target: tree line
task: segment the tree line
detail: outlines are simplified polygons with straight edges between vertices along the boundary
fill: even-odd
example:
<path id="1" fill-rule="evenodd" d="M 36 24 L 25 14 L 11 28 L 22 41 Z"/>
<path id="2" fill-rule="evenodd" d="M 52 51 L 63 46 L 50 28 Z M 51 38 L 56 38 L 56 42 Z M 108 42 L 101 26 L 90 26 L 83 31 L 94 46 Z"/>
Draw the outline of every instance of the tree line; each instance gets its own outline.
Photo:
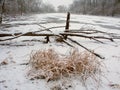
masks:
<path id="1" fill-rule="evenodd" d="M 43 0 L 0 0 L 0 11 L 4 12 L 4 14 L 16 14 L 31 13 L 40 13 L 51 12 L 55 12 L 55 10 L 54 6 L 48 3 L 46 4 L 41 1 Z"/>
<path id="2" fill-rule="evenodd" d="M 120 13 L 120 0 L 74 0 L 73 4 L 70 5 L 69 10 L 69 11 L 73 13 L 90 14 L 99 15 L 112 16 L 119 15 Z"/>
<path id="3" fill-rule="evenodd" d="M 57 11 L 56 11 L 54 6 L 48 3 L 43 3 L 43 0 L 0 0 L 0 10 L 1 14 L 3 13 L 7 15 L 10 14 L 20 14 L 22 15 L 24 13 L 42 13 L 59 12 L 63 12 L 61 13 L 65 12 L 65 13 L 69 11 L 69 12 L 74 13 L 81 14 L 85 14 L 102 15 L 111 16 L 120 15 L 120 0 L 74 0 L 72 4 L 68 7 L 67 7 L 63 5 L 58 6 Z"/>

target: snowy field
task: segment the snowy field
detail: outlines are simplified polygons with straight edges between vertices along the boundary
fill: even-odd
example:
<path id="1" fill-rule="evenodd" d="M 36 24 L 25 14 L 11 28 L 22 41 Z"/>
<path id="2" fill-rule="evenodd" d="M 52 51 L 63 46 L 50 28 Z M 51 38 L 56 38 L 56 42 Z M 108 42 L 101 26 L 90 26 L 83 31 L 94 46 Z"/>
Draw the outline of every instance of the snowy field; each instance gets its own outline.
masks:
<path id="1" fill-rule="evenodd" d="M 27 65 L 23 65 L 23 63 L 27 63 L 29 60 L 30 53 L 33 51 L 51 48 L 56 49 L 54 50 L 58 52 L 61 54 L 65 55 L 69 53 L 69 52 L 72 48 L 64 43 L 59 43 L 55 41 L 54 37 L 50 38 L 50 42 L 46 44 L 47 43 L 42 43 L 45 41 L 44 37 L 30 37 L 24 36 L 15 39 L 6 41 L 0 42 L 0 63 L 4 61 L 5 61 L 9 64 L 5 65 L 0 65 L 0 90 L 50 90 L 50 87 L 58 83 L 54 82 L 50 82 L 48 83 L 44 80 L 41 79 L 37 80 L 31 80 L 27 77 L 28 67 Z M 66 88 L 63 89 L 66 90 L 98 90 L 120 90 L 120 39 L 116 39 L 112 42 L 108 40 L 100 40 L 105 43 L 100 43 L 96 41 L 79 37 L 72 37 L 72 38 L 86 47 L 101 55 L 102 56 L 106 58 L 102 60 L 104 64 L 104 66 L 100 82 L 101 84 L 96 87 L 95 83 L 90 83 L 90 81 L 87 82 L 87 88 L 78 80 L 74 80 L 64 83 L 65 87 L 67 87 L 66 83 L 67 84 L 72 84 L 72 87 Z M 0 27 L 0 33 L 9 33 L 13 35 L 14 37 L 14 33 L 25 33 L 31 31 L 39 31 L 44 28 L 38 25 L 41 25 L 47 28 L 51 27 L 60 26 L 65 26 L 66 16 L 66 14 L 62 14 L 56 13 L 54 14 L 38 14 L 32 15 L 20 16 L 9 18 L 4 19 L 3 23 Z M 79 29 L 83 28 L 87 30 L 87 29 L 96 30 L 102 31 L 110 33 L 116 33 L 116 35 L 120 37 L 120 18 L 106 17 L 99 16 L 81 15 L 76 15 L 72 14 L 71 16 L 70 25 L 70 29 Z M 51 29 L 52 33 L 55 34 L 59 34 L 59 33 L 64 31 L 65 29 L 61 27 L 62 28 L 57 28 Z M 70 43 L 80 50 L 83 51 L 84 49 L 77 45 L 68 41 Z M 40 33 L 51 33 L 48 31 L 43 31 Z M 4 37 L 0 37 L 0 39 L 6 39 Z M 104 34 L 98 34 L 96 35 L 100 35 L 104 36 Z M 60 89 L 56 89 L 54 90 L 58 90 Z"/>

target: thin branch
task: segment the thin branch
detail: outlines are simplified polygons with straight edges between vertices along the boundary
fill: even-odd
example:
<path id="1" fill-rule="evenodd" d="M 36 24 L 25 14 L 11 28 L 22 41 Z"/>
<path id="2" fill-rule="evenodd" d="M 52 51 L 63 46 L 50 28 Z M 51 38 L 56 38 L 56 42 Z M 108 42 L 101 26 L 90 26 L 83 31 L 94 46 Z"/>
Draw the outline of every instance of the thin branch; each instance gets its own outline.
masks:
<path id="1" fill-rule="evenodd" d="M 12 36 L 16 36 L 21 34 L 22 33 L 18 33 L 10 34 L 2 33 L 1 35 L 0 33 L 0 37 Z"/>
<path id="2" fill-rule="evenodd" d="M 45 30 L 48 31 L 53 32 L 49 29 L 61 28 L 66 27 L 64 26 L 59 26 L 47 28 L 41 25 L 37 24 L 38 25 L 41 27 L 45 28 L 43 29 L 42 29 L 39 31 L 35 31 L 36 34 L 36 32 L 45 31 Z"/>
<path id="3" fill-rule="evenodd" d="M 103 57 L 89 49 L 82 45 L 76 41 L 70 38 L 68 38 L 69 40 L 75 43 L 83 48 L 93 54 L 101 59 L 104 59 L 104 57 Z"/>
<path id="4" fill-rule="evenodd" d="M 51 36 L 56 36 L 53 34 L 35 34 L 35 33 L 47 30 L 57 28 L 66 27 L 64 26 L 55 26 L 57 27 L 53 27 L 42 29 L 39 31 L 29 32 L 22 34 L 17 33 L 19 34 L 15 33 L 17 34 L 13 34 L 18 36 L 16 36 L 11 38 L 5 39 L 0 39 L 0 41 L 5 41 L 14 39 L 18 38 L 22 36 L 48 36 L 46 35 Z M 4 34 L 5 36 L 9 36 L 11 34 Z M 3 37 L 2 33 L 0 36 L 1 37 Z M 11 36 L 13 36 L 12 33 Z"/>
<path id="5" fill-rule="evenodd" d="M 39 24 L 36 24 L 39 26 L 45 29 L 44 32 L 45 30 L 48 31 L 53 32 L 49 29 L 48 29 L 45 27 Z M 40 31 L 41 31 L 41 30 L 40 29 Z M 43 30 L 42 29 L 42 31 L 43 31 Z"/>
<path id="6" fill-rule="evenodd" d="M 18 38 L 22 36 L 56 36 L 53 34 L 36 34 L 32 32 L 28 32 L 26 33 L 17 35 L 17 36 L 11 38 L 5 39 L 0 39 L 0 41 L 4 41 L 11 40 Z"/>
<path id="7" fill-rule="evenodd" d="M 88 34 L 101 33 L 109 35 L 116 35 L 116 33 L 110 33 L 102 31 L 89 29 L 85 30 L 79 29 L 73 29 L 75 30 L 70 30 L 70 32 L 77 33 L 83 33 Z"/>
<path id="8" fill-rule="evenodd" d="M 94 38 L 91 38 L 94 40 L 103 44 L 105 43 L 101 41 Z"/>
<path id="9" fill-rule="evenodd" d="M 102 36 L 88 36 L 79 34 L 71 33 L 61 33 L 59 34 L 63 35 L 76 36 L 80 37 L 87 38 L 95 40 L 95 38 L 102 39 L 107 39 L 113 42 L 113 38 L 110 38 Z"/>
<path id="10" fill-rule="evenodd" d="M 62 41 L 71 47 L 75 47 L 69 43 L 65 40 Z"/>

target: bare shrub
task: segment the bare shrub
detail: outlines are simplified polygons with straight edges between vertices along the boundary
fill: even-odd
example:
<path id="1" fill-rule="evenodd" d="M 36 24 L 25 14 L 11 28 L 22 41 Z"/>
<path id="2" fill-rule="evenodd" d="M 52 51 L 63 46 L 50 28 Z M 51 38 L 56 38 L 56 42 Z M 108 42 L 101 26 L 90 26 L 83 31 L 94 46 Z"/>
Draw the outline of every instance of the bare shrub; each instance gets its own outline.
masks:
<path id="1" fill-rule="evenodd" d="M 63 57 L 57 54 L 59 53 L 56 52 L 52 49 L 47 49 L 49 50 L 42 50 L 42 51 L 40 50 L 36 52 L 31 54 L 29 64 L 30 68 L 31 67 L 28 75 L 35 79 L 35 78 L 39 79 L 37 78 L 42 78 L 47 79 L 47 81 L 59 79 L 63 77 L 68 77 L 72 75 L 75 76 L 79 75 L 83 79 L 85 80 L 90 77 L 94 77 L 96 74 L 96 73 L 101 71 L 100 66 L 101 66 L 101 62 L 92 54 L 85 51 L 86 52 L 79 52 L 79 51 L 75 49 L 76 50 L 71 51 L 70 55 Z"/>

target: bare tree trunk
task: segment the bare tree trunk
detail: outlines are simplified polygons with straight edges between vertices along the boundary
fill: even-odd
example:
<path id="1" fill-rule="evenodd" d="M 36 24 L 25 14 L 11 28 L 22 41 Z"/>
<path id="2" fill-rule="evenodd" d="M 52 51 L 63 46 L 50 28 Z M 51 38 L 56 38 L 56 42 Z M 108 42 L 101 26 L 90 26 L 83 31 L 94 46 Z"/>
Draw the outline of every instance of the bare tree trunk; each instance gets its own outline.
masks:
<path id="1" fill-rule="evenodd" d="M 101 7 L 102 11 L 102 15 L 105 15 L 105 7 L 106 1 L 102 1 L 102 9 Z"/>
<path id="2" fill-rule="evenodd" d="M 112 16 L 115 16 L 116 12 L 116 9 L 117 5 L 120 1 L 120 0 L 115 0 L 113 3 L 113 5 Z"/>
<path id="3" fill-rule="evenodd" d="M 83 5 L 84 3 L 83 8 L 83 14 L 86 14 L 86 0 L 84 0 Z"/>
<path id="4" fill-rule="evenodd" d="M 1 8 L 1 13 L 0 20 L 0 24 L 2 24 L 3 15 L 4 11 L 5 4 L 5 0 L 3 0 L 3 2 Z"/>

